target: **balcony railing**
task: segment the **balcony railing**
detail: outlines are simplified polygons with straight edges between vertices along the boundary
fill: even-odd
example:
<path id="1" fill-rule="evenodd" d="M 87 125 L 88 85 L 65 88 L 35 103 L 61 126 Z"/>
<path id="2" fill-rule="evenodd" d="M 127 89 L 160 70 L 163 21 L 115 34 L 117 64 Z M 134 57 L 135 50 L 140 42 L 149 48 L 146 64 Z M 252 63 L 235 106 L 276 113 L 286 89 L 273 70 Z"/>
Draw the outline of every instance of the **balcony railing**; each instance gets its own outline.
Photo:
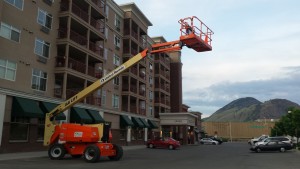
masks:
<path id="1" fill-rule="evenodd" d="M 60 39 L 67 38 L 68 35 L 67 28 L 59 28 L 58 31 L 58 38 Z"/>
<path id="2" fill-rule="evenodd" d="M 136 32 L 132 30 L 131 33 L 132 37 L 134 37 L 137 41 L 138 39 L 138 33 L 136 33 Z"/>
<path id="3" fill-rule="evenodd" d="M 103 0 L 92 0 L 93 3 L 100 8 L 104 8 L 105 6 L 105 1 Z"/>
<path id="4" fill-rule="evenodd" d="M 98 46 L 94 43 L 90 41 L 89 44 L 89 49 L 95 53 L 99 56 L 103 58 L 103 56 L 104 50 Z"/>
<path id="5" fill-rule="evenodd" d="M 68 68 L 70 68 L 79 72 L 84 73 L 85 73 L 86 65 L 83 63 L 74 59 L 70 58 L 69 57 L 68 64 Z"/>
<path id="6" fill-rule="evenodd" d="M 94 20 L 96 19 L 91 18 L 91 23 L 90 24 L 95 28 L 101 32 L 103 35 L 105 30 L 105 25 L 103 21 L 99 20 Z"/>
<path id="7" fill-rule="evenodd" d="M 66 99 L 68 99 L 80 92 L 82 89 L 66 89 Z"/>
<path id="8" fill-rule="evenodd" d="M 83 10 L 78 6 L 76 4 L 72 3 L 72 12 L 79 17 L 88 23 L 88 17 L 89 19 L 88 13 Z"/>
<path id="9" fill-rule="evenodd" d="M 89 66 L 88 69 L 88 75 L 90 75 L 91 76 L 99 79 L 102 78 L 102 71 L 98 69 L 93 68 L 95 67 Z"/>
<path id="10" fill-rule="evenodd" d="M 97 97 L 92 95 L 90 97 L 89 95 L 86 99 L 86 103 L 89 104 L 94 105 L 101 106 L 101 97 Z"/>
<path id="11" fill-rule="evenodd" d="M 85 46 L 87 45 L 87 38 L 84 36 L 74 31 L 70 30 L 70 39 L 79 44 Z"/>
<path id="12" fill-rule="evenodd" d="M 139 114 L 144 115 L 146 115 L 146 109 L 144 108 L 139 108 Z"/>

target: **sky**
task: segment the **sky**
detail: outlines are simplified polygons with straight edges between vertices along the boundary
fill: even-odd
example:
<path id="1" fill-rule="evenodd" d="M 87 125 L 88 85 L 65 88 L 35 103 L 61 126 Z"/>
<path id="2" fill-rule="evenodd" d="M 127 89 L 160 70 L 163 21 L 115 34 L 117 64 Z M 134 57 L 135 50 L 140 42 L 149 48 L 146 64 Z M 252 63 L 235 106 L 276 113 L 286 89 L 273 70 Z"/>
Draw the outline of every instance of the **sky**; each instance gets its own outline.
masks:
<path id="1" fill-rule="evenodd" d="M 207 117 L 230 102 L 237 99 L 247 97 L 252 97 L 262 102 L 272 99 L 287 99 L 300 105 L 300 0 L 225 0 L 155 0 L 114 0 L 118 4 L 124 4 L 134 2 L 150 21 L 154 25 L 148 28 L 149 37 L 164 36 L 167 41 L 178 40 L 180 36 L 178 20 L 185 17 L 196 16 L 206 24 L 214 33 L 212 37 L 212 51 L 199 53 L 193 50 L 186 48 L 182 49 L 183 103 L 190 106 L 189 111 L 198 111 L 202 113 L 202 117 Z"/>

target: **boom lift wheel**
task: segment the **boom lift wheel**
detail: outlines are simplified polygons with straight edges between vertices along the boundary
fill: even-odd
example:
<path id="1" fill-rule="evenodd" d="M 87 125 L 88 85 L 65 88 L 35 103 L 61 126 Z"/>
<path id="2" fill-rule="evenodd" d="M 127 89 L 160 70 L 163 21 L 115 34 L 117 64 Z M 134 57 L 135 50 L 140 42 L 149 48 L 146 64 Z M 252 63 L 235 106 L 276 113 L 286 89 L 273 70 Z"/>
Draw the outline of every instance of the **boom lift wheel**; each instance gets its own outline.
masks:
<path id="1" fill-rule="evenodd" d="M 100 156 L 100 151 L 98 147 L 99 146 L 94 145 L 90 145 L 86 147 L 84 151 L 84 160 L 85 158 L 86 162 L 93 163 L 97 162 L 99 160 Z"/>
<path id="2" fill-rule="evenodd" d="M 48 153 L 48 157 L 49 155 L 50 159 L 55 160 L 59 160 L 63 158 L 65 156 L 66 152 L 66 151 L 63 145 L 61 144 L 54 144 L 49 148 Z"/>
<path id="3" fill-rule="evenodd" d="M 116 155 L 114 156 L 109 156 L 109 159 L 112 160 L 117 161 L 121 159 L 123 155 L 123 150 L 121 146 L 114 144 L 113 143 L 113 148 L 116 152 Z"/>

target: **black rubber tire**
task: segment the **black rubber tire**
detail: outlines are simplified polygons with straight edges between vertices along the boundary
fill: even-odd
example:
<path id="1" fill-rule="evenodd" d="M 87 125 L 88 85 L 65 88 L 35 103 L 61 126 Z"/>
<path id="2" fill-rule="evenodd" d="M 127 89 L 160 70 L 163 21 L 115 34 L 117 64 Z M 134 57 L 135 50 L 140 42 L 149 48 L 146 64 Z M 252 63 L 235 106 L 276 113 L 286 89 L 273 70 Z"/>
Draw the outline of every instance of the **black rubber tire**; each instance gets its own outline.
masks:
<path id="1" fill-rule="evenodd" d="M 90 163 L 94 163 L 98 161 L 100 157 L 100 151 L 97 145 L 90 145 L 85 148 L 83 156 L 84 156 L 85 161 Z"/>
<path id="2" fill-rule="evenodd" d="M 171 150 L 175 149 L 173 145 L 170 144 L 168 147 L 169 150 Z"/>
<path id="3" fill-rule="evenodd" d="M 116 161 L 120 160 L 123 156 L 123 150 L 121 146 L 114 144 L 113 143 L 113 148 L 116 152 L 116 155 L 114 156 L 109 156 L 109 159 L 115 161 Z"/>
<path id="4" fill-rule="evenodd" d="M 257 153 L 261 152 L 261 150 L 262 149 L 258 148 L 256 150 Z"/>
<path id="5" fill-rule="evenodd" d="M 214 142 L 211 144 L 216 145 L 216 143 Z"/>
<path id="6" fill-rule="evenodd" d="M 63 145 L 61 144 L 53 144 L 53 146 L 52 144 L 48 150 L 48 155 L 50 159 L 55 160 L 59 160 L 61 159 L 65 156 L 66 152 L 66 151 Z"/>

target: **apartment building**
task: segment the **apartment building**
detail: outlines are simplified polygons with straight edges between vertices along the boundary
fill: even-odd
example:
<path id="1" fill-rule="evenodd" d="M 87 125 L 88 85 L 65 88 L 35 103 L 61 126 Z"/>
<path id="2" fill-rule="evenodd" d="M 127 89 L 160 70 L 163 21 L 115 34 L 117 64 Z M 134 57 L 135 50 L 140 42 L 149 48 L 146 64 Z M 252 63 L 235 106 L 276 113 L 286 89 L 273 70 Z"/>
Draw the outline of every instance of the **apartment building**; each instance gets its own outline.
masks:
<path id="1" fill-rule="evenodd" d="M 112 0 L 34 0 L 30 1 L 20 0 L 2 0 L 0 4 L 0 103 L 0 141 L 0 153 L 42 150 L 48 149 L 43 146 L 44 120 L 45 114 L 67 99 L 73 96 L 135 55 L 154 44 L 167 41 L 162 37 L 149 37 L 147 30 L 152 24 L 137 6 L 133 3 L 118 5 Z M 161 114 L 168 114 L 171 110 L 171 103 L 170 58 L 169 54 L 148 55 L 146 58 L 99 89 L 68 110 L 59 115 L 55 120 L 59 123 L 69 122 L 83 124 L 89 124 L 105 122 L 111 125 L 114 143 L 122 145 L 131 145 L 144 144 L 147 139 L 163 135 L 160 123 Z M 182 99 L 176 97 L 171 99 Z M 176 92 L 181 92 L 182 88 Z"/>

